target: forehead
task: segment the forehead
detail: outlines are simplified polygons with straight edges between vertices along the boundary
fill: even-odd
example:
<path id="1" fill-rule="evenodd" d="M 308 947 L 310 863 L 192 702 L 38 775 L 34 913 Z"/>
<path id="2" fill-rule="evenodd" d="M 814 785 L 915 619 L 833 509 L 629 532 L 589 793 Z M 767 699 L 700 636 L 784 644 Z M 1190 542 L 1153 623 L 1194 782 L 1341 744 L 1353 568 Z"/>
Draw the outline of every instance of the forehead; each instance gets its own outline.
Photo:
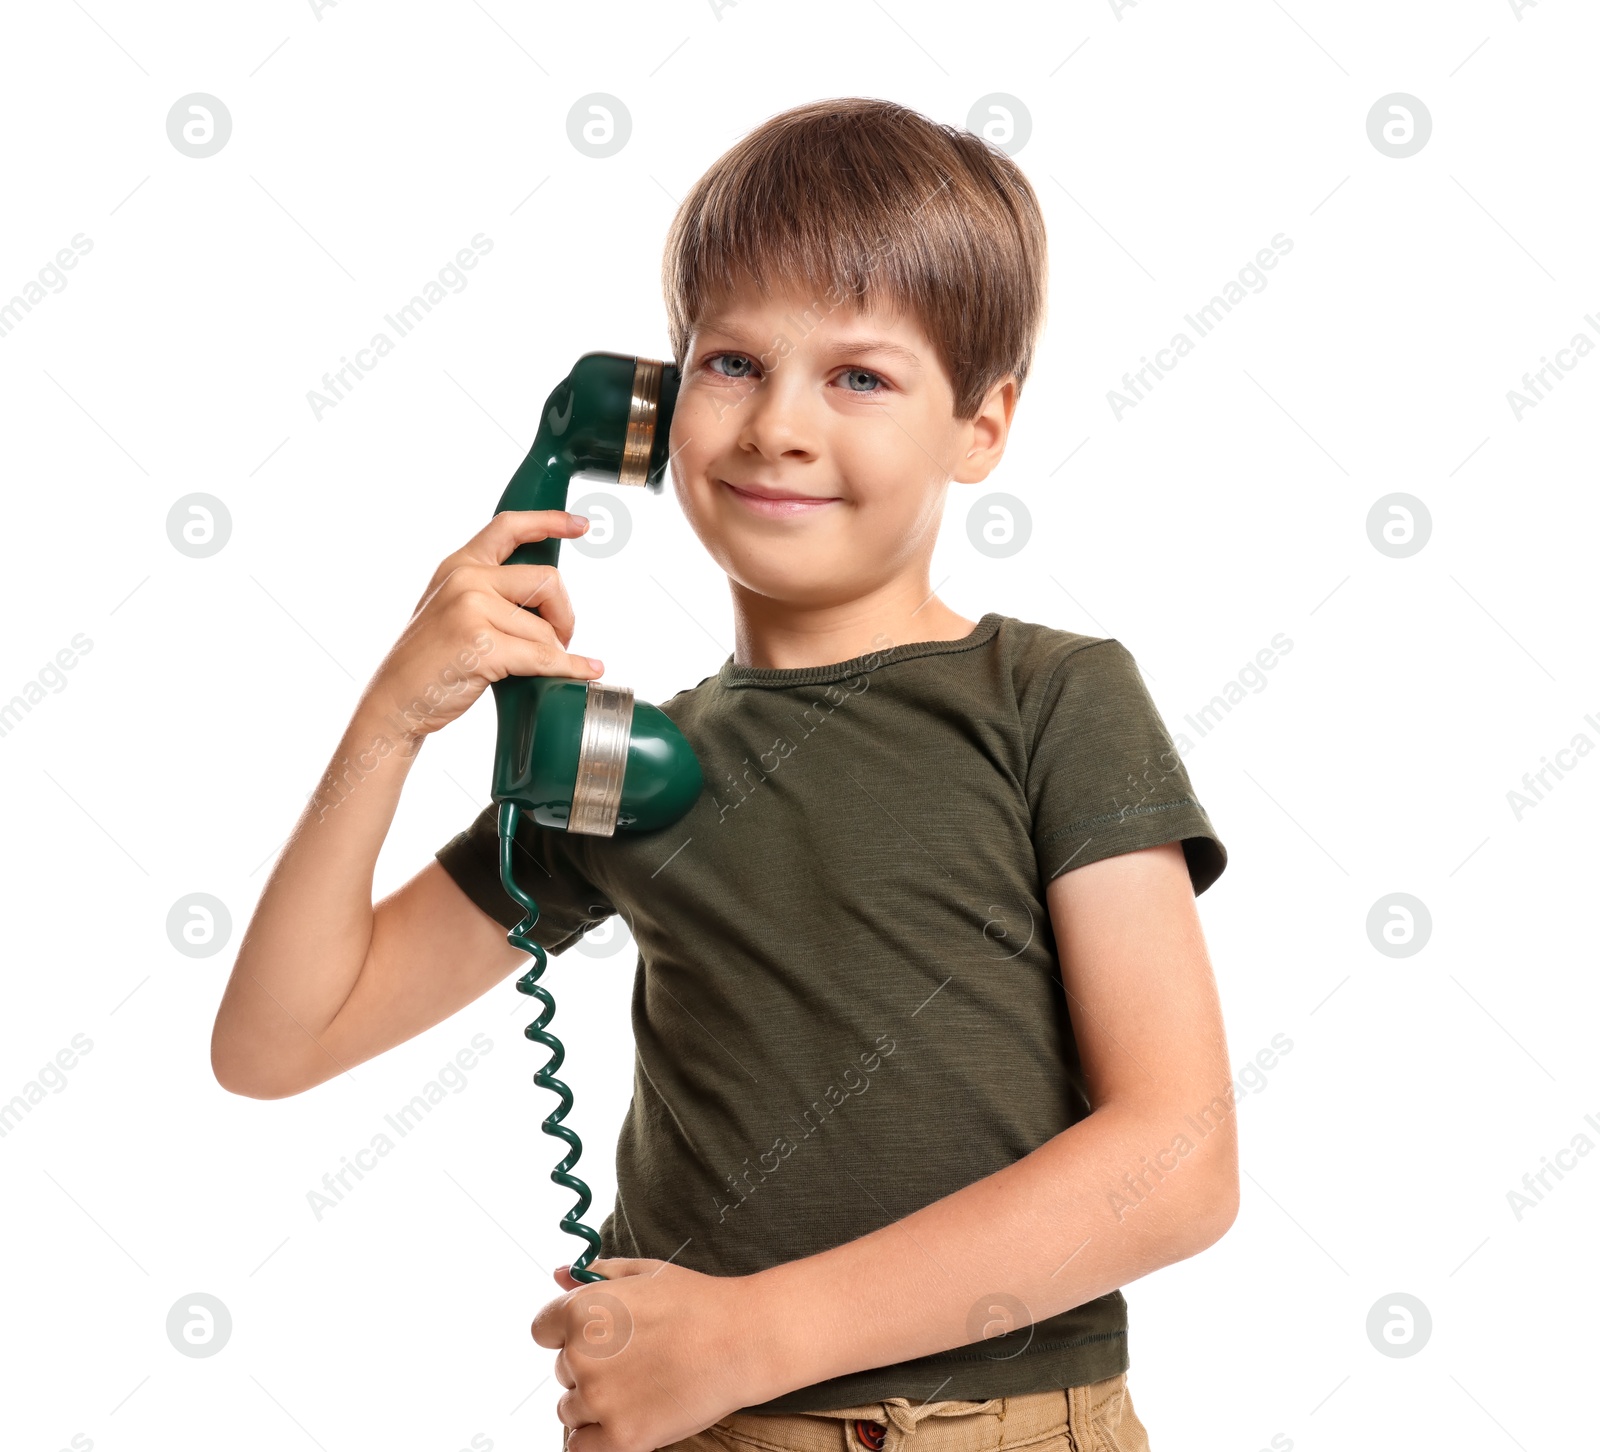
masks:
<path id="1" fill-rule="evenodd" d="M 827 284 L 812 286 L 797 283 L 775 289 L 745 282 L 710 300 L 692 329 L 695 337 L 714 335 L 767 343 L 778 332 L 798 341 L 799 336 L 831 342 L 847 339 L 874 339 L 919 355 L 931 355 L 935 349 L 917 317 L 887 297 L 846 298 L 836 301 Z"/>

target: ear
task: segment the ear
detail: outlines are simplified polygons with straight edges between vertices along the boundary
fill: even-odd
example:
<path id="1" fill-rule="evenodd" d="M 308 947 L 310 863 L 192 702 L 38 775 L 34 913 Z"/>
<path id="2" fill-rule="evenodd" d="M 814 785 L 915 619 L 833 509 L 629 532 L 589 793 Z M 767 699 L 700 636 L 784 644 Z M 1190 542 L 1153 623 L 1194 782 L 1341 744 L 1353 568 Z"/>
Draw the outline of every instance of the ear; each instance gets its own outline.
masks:
<path id="1" fill-rule="evenodd" d="M 1018 395 L 1016 377 L 1008 374 L 992 387 L 972 419 L 963 421 L 958 433 L 957 444 L 960 457 L 951 476 L 955 482 L 979 482 L 989 475 L 1003 456 Z"/>

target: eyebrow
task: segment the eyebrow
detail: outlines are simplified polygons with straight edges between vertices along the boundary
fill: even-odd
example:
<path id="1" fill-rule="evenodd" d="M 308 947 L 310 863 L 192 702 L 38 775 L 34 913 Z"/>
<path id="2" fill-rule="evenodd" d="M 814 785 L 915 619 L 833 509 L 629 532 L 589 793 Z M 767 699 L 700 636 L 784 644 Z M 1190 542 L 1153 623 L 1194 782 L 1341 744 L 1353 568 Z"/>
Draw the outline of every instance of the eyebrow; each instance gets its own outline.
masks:
<path id="1" fill-rule="evenodd" d="M 843 339 L 827 349 L 828 355 L 835 357 L 868 352 L 884 353 L 915 368 L 921 368 L 921 358 L 915 351 L 885 339 L 862 337 Z"/>

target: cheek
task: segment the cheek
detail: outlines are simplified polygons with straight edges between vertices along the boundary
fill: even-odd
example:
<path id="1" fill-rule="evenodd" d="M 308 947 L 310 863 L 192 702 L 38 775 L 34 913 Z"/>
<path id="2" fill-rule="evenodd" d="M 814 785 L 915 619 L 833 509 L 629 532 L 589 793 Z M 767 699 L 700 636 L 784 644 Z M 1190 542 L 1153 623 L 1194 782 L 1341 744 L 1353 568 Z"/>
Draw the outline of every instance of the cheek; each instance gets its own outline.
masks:
<path id="1" fill-rule="evenodd" d="M 698 424 L 691 410 L 675 410 L 668 439 L 669 472 L 672 478 L 681 484 L 690 483 L 703 474 L 708 455 L 706 433 Z"/>
<path id="2" fill-rule="evenodd" d="M 707 462 L 723 451 L 729 438 L 736 432 L 738 418 L 737 399 L 732 395 L 715 395 L 697 390 L 681 394 L 675 409 L 668 442 L 673 456 L 693 473 L 703 472 Z"/>
<path id="3" fill-rule="evenodd" d="M 871 426 L 838 431 L 832 448 L 842 474 L 854 481 L 864 497 L 880 496 L 913 487 L 919 490 L 948 477 L 937 462 L 950 448 L 945 432 L 917 412 L 905 409 L 871 420 Z"/>

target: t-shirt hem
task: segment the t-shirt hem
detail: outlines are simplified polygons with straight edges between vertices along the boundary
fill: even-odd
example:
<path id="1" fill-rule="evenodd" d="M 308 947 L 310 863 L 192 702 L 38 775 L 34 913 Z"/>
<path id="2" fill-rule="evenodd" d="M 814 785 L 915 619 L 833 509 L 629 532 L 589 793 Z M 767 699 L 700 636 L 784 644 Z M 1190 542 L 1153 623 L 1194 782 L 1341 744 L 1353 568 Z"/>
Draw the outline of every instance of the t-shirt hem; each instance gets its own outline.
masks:
<path id="1" fill-rule="evenodd" d="M 773 1415 L 845 1409 L 900 1396 L 916 1404 L 931 1400 L 978 1401 L 1092 1384 L 1127 1372 L 1129 1365 L 1126 1328 L 1033 1345 L 1004 1359 L 989 1351 L 958 1349 L 890 1367 L 838 1377 L 739 1410 L 744 1413 Z"/>
<path id="2" fill-rule="evenodd" d="M 1227 853 L 1198 800 L 1188 795 L 1167 802 L 1134 806 L 1078 820 L 1047 833 L 1039 842 L 1039 868 L 1046 885 L 1064 872 L 1119 854 L 1181 841 L 1196 898 L 1219 878 L 1227 865 Z"/>
<path id="3" fill-rule="evenodd" d="M 435 859 L 475 906 L 509 932 L 522 918 L 523 912 L 505 892 L 498 875 L 498 863 L 492 880 L 486 876 L 487 868 L 464 831 L 434 853 Z M 529 938 L 554 957 L 574 944 L 581 935 L 581 930 L 574 930 L 557 937 L 544 937 L 537 922 Z"/>

